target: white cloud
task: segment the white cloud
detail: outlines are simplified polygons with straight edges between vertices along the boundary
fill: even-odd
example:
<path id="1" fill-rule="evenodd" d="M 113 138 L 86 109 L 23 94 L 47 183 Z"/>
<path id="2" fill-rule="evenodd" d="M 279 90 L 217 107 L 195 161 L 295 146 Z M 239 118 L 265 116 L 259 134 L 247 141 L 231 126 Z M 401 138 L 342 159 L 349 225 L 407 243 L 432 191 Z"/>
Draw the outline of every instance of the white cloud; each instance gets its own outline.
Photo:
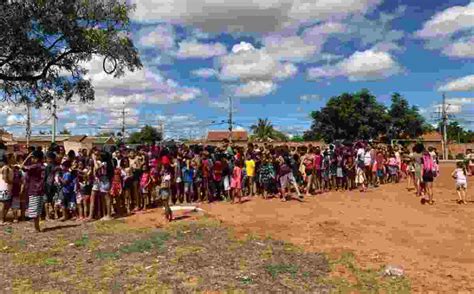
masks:
<path id="1" fill-rule="evenodd" d="M 315 1 L 301 0 L 262 0 L 258 1 L 252 0 L 195 0 L 191 1 L 185 0 L 133 0 L 132 3 L 137 5 L 131 19 L 142 22 L 152 22 L 165 21 L 198 27 L 207 32 L 274 32 L 286 27 L 297 25 L 303 22 L 318 20 L 340 19 L 352 14 L 364 13 L 380 4 L 382 0 L 319 0 Z"/>
<path id="2" fill-rule="evenodd" d="M 308 75 L 310 79 L 330 78 L 338 76 L 347 76 L 351 81 L 374 80 L 385 78 L 400 72 L 401 68 L 400 66 L 389 53 L 370 49 L 362 52 L 358 51 L 353 54 L 349 57 L 345 59 L 333 66 L 327 66 L 312 68 L 308 70 Z"/>
<path id="3" fill-rule="evenodd" d="M 474 75 L 470 75 L 452 81 L 438 88 L 438 91 L 454 92 L 455 91 L 474 91 Z"/>
<path id="4" fill-rule="evenodd" d="M 474 37 L 470 37 L 470 38 L 459 40 L 449 45 L 443 51 L 444 54 L 448 56 L 454 57 L 465 58 L 473 58 L 474 56 Z"/>
<path id="5" fill-rule="evenodd" d="M 234 46 L 233 51 L 238 53 L 231 53 L 220 58 L 220 78 L 227 81 L 252 80 L 262 80 L 266 81 L 276 79 L 285 79 L 296 74 L 297 68 L 293 65 L 289 63 L 282 63 L 275 59 L 273 56 L 269 55 L 265 49 L 256 49 L 248 43 L 241 43 Z"/>
<path id="6" fill-rule="evenodd" d="M 193 70 L 191 73 L 195 76 L 207 79 L 210 78 L 215 77 L 219 74 L 218 73 L 215 69 L 209 68 L 200 68 L 202 69 Z"/>
<path id="7" fill-rule="evenodd" d="M 68 129 L 69 130 L 75 129 L 77 127 L 77 123 L 75 122 L 67 122 L 69 123 L 64 124 L 64 128 Z"/>
<path id="8" fill-rule="evenodd" d="M 226 47 L 220 43 L 208 43 L 210 44 L 203 43 L 199 43 L 195 41 L 184 41 L 179 44 L 179 49 L 177 53 L 177 57 L 181 59 L 193 58 L 206 59 L 218 56 L 226 55 L 227 51 Z"/>
<path id="9" fill-rule="evenodd" d="M 277 88 L 276 84 L 275 84 L 271 81 L 250 81 L 238 87 L 235 91 L 235 95 L 238 97 L 245 97 L 264 96 L 269 94 L 275 91 Z"/>
<path id="10" fill-rule="evenodd" d="M 157 25 L 153 30 L 140 37 L 139 44 L 145 47 L 155 47 L 162 50 L 172 49 L 175 45 L 175 36 L 173 28 L 171 25 Z"/>
<path id="11" fill-rule="evenodd" d="M 96 92 L 96 101 L 89 107 L 98 106 L 104 107 L 111 106 L 122 106 L 124 102 L 127 104 L 141 103 L 160 104 L 174 103 L 179 102 L 192 100 L 201 94 L 200 89 L 180 86 L 177 82 L 167 79 L 160 74 L 146 69 L 138 70 L 134 72 L 127 72 L 123 77 L 118 79 L 105 73 L 102 68 L 102 61 L 96 58 L 87 65 L 90 70 L 87 76 L 91 79 Z"/>
<path id="12" fill-rule="evenodd" d="M 320 47 L 315 45 L 310 44 L 306 44 L 304 40 L 297 36 L 284 37 L 280 36 L 272 36 L 264 39 L 265 50 L 267 54 L 278 60 L 283 61 L 301 62 L 311 58 L 314 54 L 320 50 Z"/>
<path id="13" fill-rule="evenodd" d="M 458 97 L 456 98 L 450 98 L 446 99 L 446 103 L 451 104 L 463 105 L 470 104 L 474 104 L 474 97 Z"/>
<path id="14" fill-rule="evenodd" d="M 13 126 L 26 123 L 25 122 L 25 117 L 20 115 L 8 115 L 6 119 L 6 122 L 7 126 Z"/>
<path id="15" fill-rule="evenodd" d="M 419 38 L 433 38 L 446 36 L 451 35 L 459 31 L 468 30 L 466 29 L 474 28 L 474 2 L 472 2 L 465 6 L 454 6 L 446 9 L 434 15 L 430 20 L 423 24 L 423 28 L 415 33 Z"/>

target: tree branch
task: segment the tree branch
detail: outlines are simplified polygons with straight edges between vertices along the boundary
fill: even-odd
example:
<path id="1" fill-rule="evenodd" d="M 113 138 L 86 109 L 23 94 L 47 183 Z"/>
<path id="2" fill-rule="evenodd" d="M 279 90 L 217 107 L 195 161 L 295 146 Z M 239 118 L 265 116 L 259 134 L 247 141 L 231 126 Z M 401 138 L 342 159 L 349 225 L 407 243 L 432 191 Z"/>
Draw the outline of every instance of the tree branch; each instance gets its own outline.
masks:
<path id="1" fill-rule="evenodd" d="M 50 68 L 57 63 L 63 59 L 67 56 L 71 54 L 78 53 L 82 52 L 78 50 L 70 50 L 63 53 L 56 58 L 47 63 L 41 74 L 35 75 L 14 76 L 10 76 L 0 73 L 0 80 L 9 81 L 21 81 L 32 82 L 40 80 L 46 77 L 47 74 Z"/>

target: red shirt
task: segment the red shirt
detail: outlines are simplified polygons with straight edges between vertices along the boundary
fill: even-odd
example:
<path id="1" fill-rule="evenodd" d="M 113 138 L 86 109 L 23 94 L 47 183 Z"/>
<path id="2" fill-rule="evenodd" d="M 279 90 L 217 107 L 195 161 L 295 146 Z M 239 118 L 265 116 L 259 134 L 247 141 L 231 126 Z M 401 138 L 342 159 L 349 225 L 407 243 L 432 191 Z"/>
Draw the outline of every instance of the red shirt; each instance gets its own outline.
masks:
<path id="1" fill-rule="evenodd" d="M 163 156 L 161 159 L 161 163 L 164 165 L 170 165 L 170 161 L 168 157 L 167 156 Z"/>
<path id="2" fill-rule="evenodd" d="M 316 170 L 320 170 L 321 168 L 322 159 L 322 155 L 318 154 L 320 155 L 315 155 L 314 158 L 313 163 L 314 161 L 314 167 Z"/>

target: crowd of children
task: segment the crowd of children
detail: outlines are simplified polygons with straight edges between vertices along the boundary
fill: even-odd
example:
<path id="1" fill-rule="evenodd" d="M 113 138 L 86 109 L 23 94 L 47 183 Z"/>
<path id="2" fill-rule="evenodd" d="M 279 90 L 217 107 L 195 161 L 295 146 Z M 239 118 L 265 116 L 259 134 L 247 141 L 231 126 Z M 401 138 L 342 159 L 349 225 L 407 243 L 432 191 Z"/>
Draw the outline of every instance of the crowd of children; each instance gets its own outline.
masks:
<path id="1" fill-rule="evenodd" d="M 72 218 L 79 220 L 110 219 L 114 216 L 125 216 L 160 204 L 164 206 L 167 219 L 172 220 L 171 204 L 226 200 L 232 203 L 241 202 L 243 197 L 260 195 L 264 198 L 278 197 L 283 201 L 289 200 L 294 192 L 300 198 L 333 190 L 348 190 L 359 189 L 362 193 L 369 188 L 389 183 L 398 183 L 402 177 L 407 179 L 407 188 L 416 190 L 417 195 L 422 197 L 422 203 L 433 204 L 433 182 L 439 173 L 437 154 L 433 148 L 426 149 L 419 143 L 410 152 L 403 148 L 357 142 L 351 145 L 330 144 L 323 148 L 309 145 L 297 147 L 264 145 L 258 146 L 251 144 L 241 147 L 224 144 L 218 147 L 195 145 L 184 145 L 168 147 L 146 146 L 130 149 L 123 146 L 108 151 L 101 151 L 97 149 L 65 152 L 61 146 L 53 146 L 46 151 L 30 148 L 26 157 L 19 153 L 9 153 L 0 158 L 0 224 L 4 224 L 7 212 L 12 209 L 14 223 L 26 217 L 34 220 L 36 230 L 40 231 L 39 218 L 66 220 Z M 460 203 L 466 203 L 467 171 L 460 163 L 452 175 L 455 179 Z"/>

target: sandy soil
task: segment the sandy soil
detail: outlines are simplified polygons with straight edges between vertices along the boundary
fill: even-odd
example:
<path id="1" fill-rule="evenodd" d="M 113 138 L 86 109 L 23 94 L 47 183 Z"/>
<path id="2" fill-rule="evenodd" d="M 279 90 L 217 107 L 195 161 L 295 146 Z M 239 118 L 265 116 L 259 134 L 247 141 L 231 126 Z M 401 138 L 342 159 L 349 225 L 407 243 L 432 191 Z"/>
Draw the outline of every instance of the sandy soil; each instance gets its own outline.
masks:
<path id="1" fill-rule="evenodd" d="M 276 199 L 268 200 L 254 198 L 242 204 L 217 203 L 200 205 L 205 211 L 233 228 L 237 234 L 254 234 L 276 238 L 291 242 L 301 246 L 310 251 L 324 252 L 335 257 L 346 251 L 354 252 L 360 265 L 375 267 L 391 264 L 402 266 L 411 280 L 413 293 L 474 293 L 474 221 L 472 216 L 474 211 L 474 201 L 466 205 L 457 205 L 453 179 L 450 176 L 454 164 L 442 164 L 441 175 L 435 182 L 435 205 L 422 205 L 413 191 L 407 191 L 406 181 L 399 184 L 388 184 L 365 193 L 355 192 L 333 192 L 322 195 L 306 198 L 304 202 L 292 201 L 284 203 Z M 161 223 L 162 216 L 156 216 L 156 212 L 140 216 L 132 217 L 127 222 L 143 225 Z M 472 190 L 467 194 L 474 200 Z"/>

